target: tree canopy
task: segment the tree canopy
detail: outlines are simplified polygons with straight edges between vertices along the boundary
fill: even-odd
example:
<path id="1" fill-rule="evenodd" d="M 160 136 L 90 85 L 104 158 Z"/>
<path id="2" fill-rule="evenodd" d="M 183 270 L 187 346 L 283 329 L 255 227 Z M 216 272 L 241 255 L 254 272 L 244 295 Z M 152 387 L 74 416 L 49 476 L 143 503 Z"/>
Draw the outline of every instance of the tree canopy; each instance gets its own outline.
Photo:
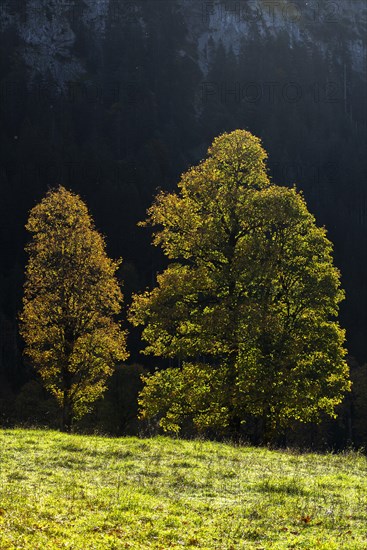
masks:
<path id="1" fill-rule="evenodd" d="M 295 421 L 318 421 L 322 412 L 332 416 L 350 385 L 344 347 L 344 332 L 337 323 L 338 306 L 344 295 L 340 287 L 340 273 L 333 264 L 332 247 L 324 228 L 318 227 L 301 194 L 295 189 L 272 185 L 266 171 L 266 154 L 259 139 L 246 131 L 238 130 L 215 138 L 205 160 L 182 175 L 177 194 L 160 192 L 148 213 L 146 224 L 155 226 L 154 244 L 161 247 L 170 261 L 168 268 L 158 276 L 156 288 L 135 296 L 130 311 L 130 319 L 136 325 L 143 325 L 143 338 L 147 344 L 144 352 L 159 356 L 177 358 L 183 362 L 182 367 L 161 371 L 145 379 L 146 385 L 141 395 L 142 415 L 151 416 L 159 413 L 163 428 L 176 431 L 189 419 L 200 429 L 207 427 L 224 428 L 252 417 L 261 419 L 266 433 L 273 433 L 290 425 Z"/>
<path id="2" fill-rule="evenodd" d="M 69 431 L 73 418 L 77 418 L 89 411 L 94 401 L 104 392 L 106 379 L 112 374 L 114 363 L 126 359 L 126 335 L 114 317 L 120 313 L 123 296 L 115 273 L 121 261 L 110 260 L 106 253 L 104 239 L 96 229 L 86 206 L 78 196 L 61 187 L 48 192 L 45 198 L 31 210 L 26 228 L 33 236 L 27 247 L 29 258 L 27 266 L 21 322 L 21 333 L 26 343 L 26 352 L 43 381 L 44 385 L 56 398 L 63 410 L 62 428 Z"/>

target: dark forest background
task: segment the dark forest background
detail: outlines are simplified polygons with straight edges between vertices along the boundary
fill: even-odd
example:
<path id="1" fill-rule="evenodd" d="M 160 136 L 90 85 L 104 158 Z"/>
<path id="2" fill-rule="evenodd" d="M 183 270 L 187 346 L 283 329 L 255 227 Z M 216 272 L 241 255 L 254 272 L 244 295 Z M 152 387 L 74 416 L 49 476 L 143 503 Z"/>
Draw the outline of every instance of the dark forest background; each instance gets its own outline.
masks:
<path id="1" fill-rule="evenodd" d="M 291 186 L 296 182 L 320 225 L 325 225 L 335 248 L 335 264 L 340 268 L 347 297 L 341 308 L 341 323 L 347 330 L 347 344 L 354 388 L 340 409 L 339 420 L 296 430 L 293 441 L 308 445 L 342 447 L 349 444 L 367 445 L 367 222 L 366 147 L 367 143 L 366 74 L 366 11 L 364 1 L 325 2 L 321 8 L 309 2 L 292 2 L 293 11 L 268 12 L 270 3 L 210 2 L 167 0 L 132 2 L 104 2 L 103 29 L 98 24 L 98 13 L 91 24 L 85 17 L 90 1 L 47 2 L 4 0 L 0 12 L 0 252 L 0 423 L 27 423 L 56 424 L 55 405 L 41 388 L 32 369 L 22 356 L 22 343 L 18 335 L 17 316 L 21 306 L 26 236 L 24 228 L 29 211 L 50 187 L 61 184 L 79 193 L 88 205 L 99 230 L 106 236 L 109 256 L 124 258 L 119 275 L 123 282 L 126 306 L 133 292 L 154 284 L 156 273 L 164 268 L 164 257 L 150 245 L 150 232 L 137 227 L 158 188 L 173 191 L 182 172 L 202 158 L 215 135 L 241 127 L 260 137 L 269 155 L 269 173 L 275 183 Z M 141 356 L 139 332 L 129 326 L 130 365 L 117 368 L 106 397 L 78 427 L 119 434 L 153 430 L 154 426 L 138 426 L 136 397 L 142 371 L 165 365 L 164 361 Z M 38 39 L 34 40 L 34 24 L 38 29 Z"/>

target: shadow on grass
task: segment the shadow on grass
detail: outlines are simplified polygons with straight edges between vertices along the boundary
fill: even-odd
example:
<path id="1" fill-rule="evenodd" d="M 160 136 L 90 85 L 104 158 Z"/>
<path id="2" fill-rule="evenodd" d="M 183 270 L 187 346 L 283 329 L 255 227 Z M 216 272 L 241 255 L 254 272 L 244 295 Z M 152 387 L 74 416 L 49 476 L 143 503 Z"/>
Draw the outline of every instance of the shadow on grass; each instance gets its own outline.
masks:
<path id="1" fill-rule="evenodd" d="M 257 492 L 266 493 L 306 496 L 308 494 L 308 490 L 300 486 L 296 480 L 287 480 L 278 482 L 269 480 L 266 480 L 256 485 L 255 489 Z"/>

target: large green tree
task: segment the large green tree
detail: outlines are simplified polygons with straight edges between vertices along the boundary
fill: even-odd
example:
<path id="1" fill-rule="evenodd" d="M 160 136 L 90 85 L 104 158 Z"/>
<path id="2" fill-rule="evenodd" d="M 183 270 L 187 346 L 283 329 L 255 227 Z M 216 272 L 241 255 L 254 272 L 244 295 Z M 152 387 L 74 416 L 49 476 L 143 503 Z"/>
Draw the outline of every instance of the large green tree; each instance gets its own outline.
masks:
<path id="1" fill-rule="evenodd" d="M 343 346 L 344 333 L 336 320 L 339 302 L 343 299 L 339 272 L 333 265 L 331 244 L 324 229 L 317 226 L 300 193 L 293 189 L 272 185 L 266 173 L 266 154 L 258 138 L 245 131 L 239 130 L 216 138 L 209 150 L 207 158 L 182 176 L 178 193 L 159 193 L 145 223 L 155 227 L 154 244 L 160 246 L 171 262 L 167 269 L 158 276 L 158 287 L 134 297 L 130 312 L 131 322 L 144 327 L 142 335 L 147 344 L 144 352 L 164 357 L 179 358 L 181 366 L 158 372 L 148 378 L 140 400 L 144 416 L 161 415 L 161 424 L 166 430 L 177 430 L 189 418 L 198 428 L 213 427 L 225 428 L 251 417 L 261 419 L 266 437 L 286 427 L 293 422 L 319 420 L 321 411 L 332 416 L 350 385 Z"/>
<path id="2" fill-rule="evenodd" d="M 50 191 L 42 201 L 32 209 L 26 227 L 33 237 L 27 248 L 29 259 L 26 270 L 26 278 L 22 312 L 20 316 L 20 329 L 26 344 L 26 351 L 45 386 L 56 398 L 62 408 L 62 429 L 69 432 L 73 420 L 89 411 L 94 401 L 104 392 L 106 379 L 112 374 L 115 361 L 127 359 L 125 332 L 114 318 L 121 311 L 122 293 L 115 274 L 120 262 L 109 259 L 106 253 L 104 239 L 95 228 L 86 206 L 78 196 L 60 187 Z"/>

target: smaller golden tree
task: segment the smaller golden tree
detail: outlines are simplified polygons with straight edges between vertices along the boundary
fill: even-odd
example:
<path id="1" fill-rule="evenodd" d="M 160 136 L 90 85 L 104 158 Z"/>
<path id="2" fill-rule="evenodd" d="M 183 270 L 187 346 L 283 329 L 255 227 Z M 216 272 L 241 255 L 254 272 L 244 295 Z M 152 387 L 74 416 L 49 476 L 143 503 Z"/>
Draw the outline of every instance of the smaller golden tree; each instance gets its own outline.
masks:
<path id="1" fill-rule="evenodd" d="M 34 236 L 26 248 L 30 258 L 26 268 L 26 278 L 22 312 L 20 316 L 20 331 L 26 343 L 25 352 L 40 375 L 46 388 L 55 396 L 62 409 L 62 430 L 70 431 L 73 420 L 79 418 L 91 409 L 94 401 L 104 393 L 106 380 L 112 373 L 115 362 L 125 360 L 128 355 L 126 348 L 126 334 L 112 317 L 120 313 L 123 296 L 115 274 L 120 262 L 109 259 L 106 253 L 104 239 L 95 228 L 92 218 L 80 197 L 61 187 L 48 192 L 45 198 L 31 210 L 26 228 Z"/>

